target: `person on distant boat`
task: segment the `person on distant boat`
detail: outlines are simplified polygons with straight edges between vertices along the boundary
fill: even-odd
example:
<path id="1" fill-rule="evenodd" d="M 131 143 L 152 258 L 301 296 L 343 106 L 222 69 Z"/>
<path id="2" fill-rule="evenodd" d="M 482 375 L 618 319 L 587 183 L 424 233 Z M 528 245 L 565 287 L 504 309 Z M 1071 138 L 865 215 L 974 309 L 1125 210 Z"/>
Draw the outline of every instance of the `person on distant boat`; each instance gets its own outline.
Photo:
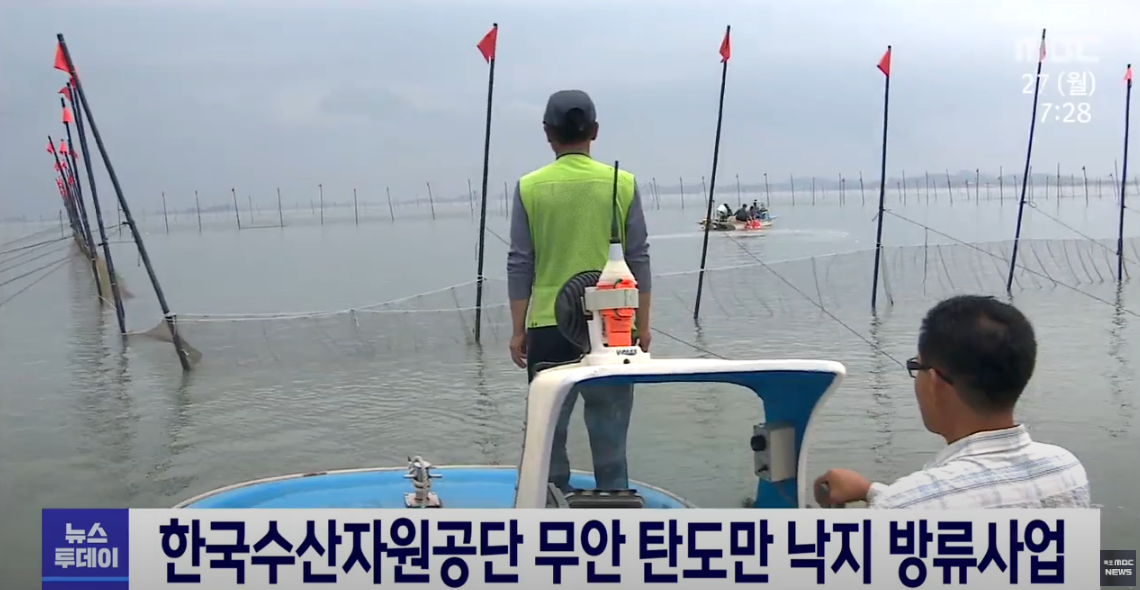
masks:
<path id="1" fill-rule="evenodd" d="M 727 223 L 729 219 L 733 212 L 730 206 L 726 203 L 722 203 L 717 209 L 717 221 L 721 223 Z"/>
<path id="2" fill-rule="evenodd" d="M 752 218 L 746 206 L 742 204 L 735 214 L 736 221 L 741 222 L 747 222 Z"/>
<path id="3" fill-rule="evenodd" d="M 770 221 L 770 216 L 769 211 L 766 205 L 760 205 L 758 211 L 758 218 L 763 221 Z"/>
<path id="4" fill-rule="evenodd" d="M 754 201 L 749 208 L 749 214 L 752 219 L 759 219 L 759 209 L 757 205 L 757 201 Z"/>
<path id="5" fill-rule="evenodd" d="M 865 500 L 870 508 L 945 509 L 1014 508 L 1090 508 L 1090 483 L 1081 462 L 1065 448 L 1033 441 L 1024 425 L 1016 422 L 1013 412 L 1035 369 L 1037 346 L 1032 325 L 1018 309 L 991 297 L 967 296 L 952 297 L 934 306 L 924 318 L 918 339 L 918 356 L 906 361 L 925 428 L 943 438 L 948 445 L 922 469 L 890 484 L 874 483 L 849 469 L 832 469 L 815 481 L 816 500 L 825 507 Z"/>
<path id="6" fill-rule="evenodd" d="M 510 230 L 510 244 L 507 259 L 508 290 L 513 327 L 509 348 L 513 362 L 528 371 L 528 382 L 534 379 L 539 363 L 563 363 L 577 361 L 584 352 L 564 337 L 556 323 L 555 300 L 563 285 L 578 273 L 603 269 L 608 258 L 613 208 L 614 167 L 592 160 L 589 149 L 598 132 L 595 105 L 585 91 L 563 90 L 549 96 L 542 127 L 555 155 L 555 161 L 522 177 L 516 184 Z M 578 397 L 584 398 L 584 419 L 590 442 L 597 489 L 628 489 L 626 443 L 633 402 L 633 385 L 596 385 L 571 391 L 561 410 L 554 434 L 549 480 L 564 491 L 570 491 L 570 465 L 566 447 L 569 422 Z M 634 325 L 636 342 L 644 352 L 650 348 L 651 271 L 647 228 L 640 194 L 633 173 L 619 171 L 618 204 L 626 261 L 636 279 L 640 297 Z"/>

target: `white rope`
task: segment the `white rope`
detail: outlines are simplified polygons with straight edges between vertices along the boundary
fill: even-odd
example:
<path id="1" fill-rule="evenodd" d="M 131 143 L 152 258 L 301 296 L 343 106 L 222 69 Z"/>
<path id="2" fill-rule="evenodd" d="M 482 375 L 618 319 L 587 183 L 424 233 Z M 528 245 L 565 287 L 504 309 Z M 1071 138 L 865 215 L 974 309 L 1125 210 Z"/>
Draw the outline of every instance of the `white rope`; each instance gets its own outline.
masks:
<path id="1" fill-rule="evenodd" d="M 436 294 L 457 288 L 475 284 L 476 280 L 462 283 L 400 298 L 369 304 L 363 306 L 346 308 L 337 310 L 269 313 L 224 313 L 200 314 L 196 313 L 178 314 L 178 321 L 223 321 L 227 319 L 243 320 L 293 319 L 330 316 L 348 313 L 353 310 L 363 311 L 396 304 L 426 296 Z"/>
<path id="2" fill-rule="evenodd" d="M 391 310 L 375 309 L 389 306 L 467 286 L 477 285 L 478 279 L 404 297 L 357 307 L 329 310 L 265 313 L 194 313 L 178 314 L 178 322 L 183 323 L 204 323 L 209 322 L 314 319 L 347 314 L 353 311 L 367 313 L 437 313 L 461 311 L 474 311 L 476 307 L 459 307 L 431 310 Z M 779 264 L 797 262 L 825 256 L 835 256 L 858 253 L 866 250 L 855 249 L 844 252 L 813 257 L 809 256 L 785 259 L 774 261 L 768 264 Z M 705 268 L 705 272 L 712 272 L 743 269 L 762 266 L 756 263 Z M 701 269 L 688 270 L 654 274 L 655 279 L 697 274 Z M 491 281 L 506 282 L 503 277 L 483 277 L 484 286 Z M 484 305 L 482 309 L 491 309 L 506 307 L 506 303 L 494 305 Z"/>
<path id="3" fill-rule="evenodd" d="M 389 314 L 412 313 L 445 313 L 474 311 L 478 309 L 475 305 L 467 307 L 460 307 L 444 308 L 420 310 L 421 309 L 407 310 L 400 309 L 384 310 L 355 310 L 359 312 L 374 314 Z M 484 311 L 492 309 L 503 308 L 509 307 L 509 304 L 503 303 L 491 305 L 482 305 Z"/>
<path id="4" fill-rule="evenodd" d="M 1059 219 L 1043 211 L 1034 203 L 1029 203 L 1030 208 L 1039 214 L 1053 221 L 1076 234 L 1086 241 L 1102 248 L 1115 256 L 1115 248 L 1108 245 L 1102 242 L 1113 240 L 1113 238 L 1100 239 L 1094 238 Z M 1137 262 L 1125 256 L 1124 261 L 1133 265 L 1137 265 Z"/>
<path id="5" fill-rule="evenodd" d="M 432 309 L 388 309 L 380 310 L 348 309 L 340 311 L 324 312 L 313 314 L 295 314 L 270 317 L 266 316 L 229 317 L 207 316 L 195 316 L 188 321 L 179 316 L 178 323 L 212 323 L 258 321 L 268 321 L 298 319 L 312 319 L 357 313 L 378 314 L 434 314 L 465 312 L 475 311 L 477 307 L 470 307 L 456 307 Z M 495 304 L 493 305 L 485 305 L 481 308 L 485 311 L 493 309 L 507 308 L 509 304 Z"/>
<path id="6" fill-rule="evenodd" d="M 848 255 L 857 254 L 867 252 L 873 252 L 873 248 L 861 248 L 844 251 L 813 256 L 806 256 L 782 259 L 766 263 L 767 265 L 800 262 L 814 259 Z M 707 267 L 704 272 L 716 272 L 742 269 L 765 266 L 761 263 L 750 262 L 750 263 L 739 264 L 727 266 Z M 653 279 L 697 274 L 701 272 L 700 268 L 690 270 L 678 271 L 656 274 L 653 275 Z"/>
<path id="7" fill-rule="evenodd" d="M 1114 303 L 1069 284 L 1058 281 L 1047 274 L 1030 268 L 1023 264 L 1016 266 L 1026 272 L 1049 280 L 1055 285 L 1064 287 L 1072 291 L 1104 304 L 1115 307 Z M 957 239 L 940 231 L 888 210 L 884 211 L 900 220 L 926 229 L 951 239 Z M 1006 260 L 1003 256 L 995 254 L 981 247 L 986 244 L 973 244 L 959 240 L 958 243 L 991 257 Z M 1140 313 L 1121 307 L 1121 311 L 1130 315 L 1140 317 Z M 1055 240 L 1039 240 L 1047 243 Z M 1063 242 L 1067 240 L 1058 240 Z"/>

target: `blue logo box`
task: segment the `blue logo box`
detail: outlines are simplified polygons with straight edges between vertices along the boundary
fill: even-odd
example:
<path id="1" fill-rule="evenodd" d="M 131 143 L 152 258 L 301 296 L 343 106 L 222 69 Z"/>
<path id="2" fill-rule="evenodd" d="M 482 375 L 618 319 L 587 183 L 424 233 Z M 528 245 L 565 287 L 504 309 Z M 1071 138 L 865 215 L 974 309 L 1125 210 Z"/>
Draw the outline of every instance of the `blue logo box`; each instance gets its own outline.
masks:
<path id="1" fill-rule="evenodd" d="M 129 509 L 42 509 L 42 590 L 128 590 L 129 554 Z"/>

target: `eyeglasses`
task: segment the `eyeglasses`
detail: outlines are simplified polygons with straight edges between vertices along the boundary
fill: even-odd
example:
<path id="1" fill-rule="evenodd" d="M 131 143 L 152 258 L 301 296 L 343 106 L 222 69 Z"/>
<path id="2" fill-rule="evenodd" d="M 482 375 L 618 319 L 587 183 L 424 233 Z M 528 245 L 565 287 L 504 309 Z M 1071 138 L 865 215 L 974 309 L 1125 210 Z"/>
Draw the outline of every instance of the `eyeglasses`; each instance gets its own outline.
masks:
<path id="1" fill-rule="evenodd" d="M 918 361 L 917 357 L 912 357 L 905 362 L 906 369 L 912 378 L 915 378 L 918 372 L 923 371 L 931 371 L 935 373 L 944 381 L 948 384 L 953 385 L 953 380 L 944 372 L 932 366 L 924 364 Z"/>

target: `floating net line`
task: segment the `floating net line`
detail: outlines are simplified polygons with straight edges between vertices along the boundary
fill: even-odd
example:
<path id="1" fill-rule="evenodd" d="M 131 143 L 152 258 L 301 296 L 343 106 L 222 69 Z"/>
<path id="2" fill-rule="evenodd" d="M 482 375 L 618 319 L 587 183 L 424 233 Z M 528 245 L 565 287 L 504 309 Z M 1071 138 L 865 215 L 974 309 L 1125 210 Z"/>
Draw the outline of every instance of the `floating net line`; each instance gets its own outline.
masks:
<path id="1" fill-rule="evenodd" d="M 426 361 L 465 361 L 489 348 L 499 354 L 512 335 L 505 280 L 485 279 L 481 325 L 481 347 L 474 346 L 476 282 L 468 282 L 396 300 L 333 311 L 260 314 L 177 314 L 181 337 L 203 354 L 203 366 L 330 367 L 338 363 L 364 362 L 401 357 L 409 360 L 400 370 L 416 371 L 416 364 Z M 693 313 L 698 271 L 664 273 L 654 276 L 652 322 L 655 332 L 654 351 L 689 356 L 737 351 L 754 356 L 765 332 L 776 331 L 804 334 L 804 347 L 765 352 L 784 357 L 814 357 L 812 342 L 844 331 L 843 321 L 858 321 L 865 326 L 869 310 L 874 250 L 865 250 L 770 263 L 754 256 L 756 263 L 706 270 L 699 331 L 694 329 Z M 957 293 L 1004 295 L 1012 240 L 988 243 L 884 247 L 881 266 L 880 313 L 910 301 L 928 305 Z M 1018 268 L 1014 276 L 1013 294 L 1066 290 L 1093 304 L 1110 304 L 1116 285 L 1115 240 L 1021 240 Z M 1126 266 L 1140 269 L 1140 237 L 1124 241 Z M 146 334 L 169 340 L 164 323 Z M 737 245 L 749 253 L 747 241 L 736 240 Z"/>

